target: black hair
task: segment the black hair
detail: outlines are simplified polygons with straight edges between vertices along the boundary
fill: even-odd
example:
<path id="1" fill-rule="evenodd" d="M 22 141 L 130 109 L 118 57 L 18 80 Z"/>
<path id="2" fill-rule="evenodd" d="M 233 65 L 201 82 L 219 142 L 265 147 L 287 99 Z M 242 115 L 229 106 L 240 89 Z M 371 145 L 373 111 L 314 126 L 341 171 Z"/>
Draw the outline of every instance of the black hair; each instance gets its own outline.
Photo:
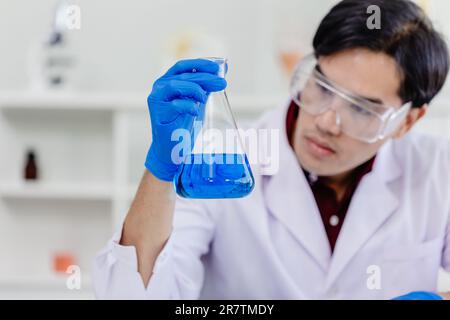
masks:
<path id="1" fill-rule="evenodd" d="M 316 57 L 328 56 L 346 49 L 365 48 L 375 52 L 382 52 L 394 58 L 397 63 L 402 78 L 402 82 L 398 93 L 403 102 L 412 102 L 413 107 L 420 107 L 425 104 L 429 104 L 444 85 L 449 69 L 449 54 L 447 46 L 442 36 L 434 28 L 430 20 L 419 6 L 409 0 L 343 0 L 333 7 L 321 22 L 313 40 L 313 46 Z M 380 21 L 380 28 L 369 28 L 367 22 L 372 13 L 368 13 L 368 7 L 373 5 L 378 6 L 381 14 Z"/>

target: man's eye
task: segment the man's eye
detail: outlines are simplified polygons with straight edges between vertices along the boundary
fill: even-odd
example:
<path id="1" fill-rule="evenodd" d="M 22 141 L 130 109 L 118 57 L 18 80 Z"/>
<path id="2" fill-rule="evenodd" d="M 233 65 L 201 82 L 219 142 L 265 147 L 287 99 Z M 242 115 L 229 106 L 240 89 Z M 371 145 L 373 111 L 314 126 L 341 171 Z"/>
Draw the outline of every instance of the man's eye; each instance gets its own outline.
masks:
<path id="1" fill-rule="evenodd" d="M 367 116 L 371 115 L 371 113 L 363 108 L 359 106 L 354 104 L 350 104 L 351 109 L 356 112 L 359 114 L 357 115 Z"/>
<path id="2" fill-rule="evenodd" d="M 317 84 L 317 87 L 318 85 L 320 92 L 323 94 L 330 95 L 333 93 L 330 90 L 325 87 L 321 85 Z"/>

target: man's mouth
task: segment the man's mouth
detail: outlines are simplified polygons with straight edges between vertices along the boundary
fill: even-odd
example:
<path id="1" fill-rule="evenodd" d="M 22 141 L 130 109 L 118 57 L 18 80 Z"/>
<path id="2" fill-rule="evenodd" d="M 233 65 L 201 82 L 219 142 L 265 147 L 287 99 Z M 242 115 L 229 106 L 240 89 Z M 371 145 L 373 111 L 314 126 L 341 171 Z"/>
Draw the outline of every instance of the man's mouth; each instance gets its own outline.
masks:
<path id="1" fill-rule="evenodd" d="M 328 143 L 322 140 L 315 137 L 305 137 L 307 146 L 310 152 L 315 156 L 319 158 L 323 158 L 331 156 L 335 154 L 336 152 Z"/>

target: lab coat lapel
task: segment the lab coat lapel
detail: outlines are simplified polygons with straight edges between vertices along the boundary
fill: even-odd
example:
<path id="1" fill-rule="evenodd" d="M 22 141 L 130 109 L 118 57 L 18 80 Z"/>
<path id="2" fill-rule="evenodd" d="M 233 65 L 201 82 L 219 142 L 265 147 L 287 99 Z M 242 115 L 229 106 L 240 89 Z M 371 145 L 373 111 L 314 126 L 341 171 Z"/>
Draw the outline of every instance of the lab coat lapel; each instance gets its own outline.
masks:
<path id="1" fill-rule="evenodd" d="M 331 262 L 330 268 L 326 283 L 327 287 L 331 286 L 336 279 L 345 267 L 357 252 L 395 211 L 399 204 L 398 199 L 388 186 L 401 175 L 401 168 L 396 161 L 394 154 L 393 141 L 388 141 L 380 150 L 375 161 L 373 170 L 363 178 L 353 196 L 352 200 L 337 241 Z"/>
<path id="2" fill-rule="evenodd" d="M 309 253 L 317 262 L 324 271 L 328 270 L 329 262 L 331 253 L 325 230 L 312 191 L 298 162 L 294 152 L 290 146 L 285 133 L 285 125 L 280 125 L 281 131 L 279 135 L 280 143 L 279 161 L 280 165 L 277 173 L 271 176 L 265 178 L 264 196 L 269 212 L 288 229 L 293 236 Z M 284 121 L 285 117 L 281 117 Z"/>

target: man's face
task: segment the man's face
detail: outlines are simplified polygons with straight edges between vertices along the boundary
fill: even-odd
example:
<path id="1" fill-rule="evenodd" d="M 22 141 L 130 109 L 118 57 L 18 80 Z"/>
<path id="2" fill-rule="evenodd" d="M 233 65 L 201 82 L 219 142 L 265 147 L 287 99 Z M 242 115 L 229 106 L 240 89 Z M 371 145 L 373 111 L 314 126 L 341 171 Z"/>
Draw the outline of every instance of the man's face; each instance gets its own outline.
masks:
<path id="1" fill-rule="evenodd" d="M 359 141 L 344 134 L 336 123 L 336 115 L 332 109 L 322 114 L 315 116 L 311 115 L 304 111 L 300 111 L 294 135 L 294 149 L 301 165 L 307 170 L 321 176 L 333 176 L 345 173 L 355 168 L 375 155 L 386 140 L 382 140 L 371 144 Z M 358 96 L 381 100 L 385 106 L 394 106 L 398 108 L 402 105 L 402 101 L 398 94 L 401 81 L 401 76 L 398 71 L 396 62 L 393 58 L 383 53 L 375 53 L 365 49 L 350 49 L 328 56 L 319 58 L 319 65 L 324 75 L 335 84 Z"/>

